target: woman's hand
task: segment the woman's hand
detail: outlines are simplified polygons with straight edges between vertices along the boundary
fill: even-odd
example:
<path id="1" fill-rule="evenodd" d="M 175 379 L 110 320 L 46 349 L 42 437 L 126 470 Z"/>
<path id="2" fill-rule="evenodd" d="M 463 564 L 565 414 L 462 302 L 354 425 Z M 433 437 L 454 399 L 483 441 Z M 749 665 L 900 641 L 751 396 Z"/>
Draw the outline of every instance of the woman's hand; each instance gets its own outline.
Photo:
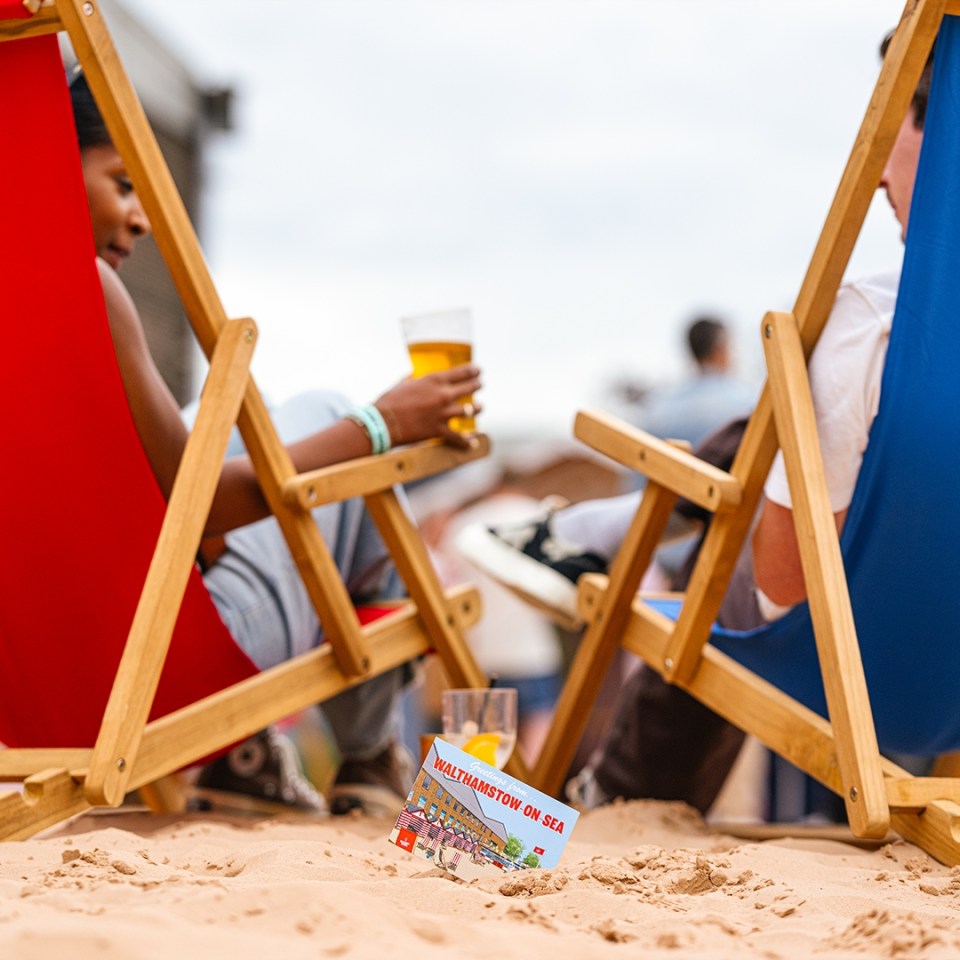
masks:
<path id="1" fill-rule="evenodd" d="M 468 407 L 471 397 L 481 386 L 478 368 L 470 363 L 447 370 L 426 375 L 422 377 L 405 379 L 380 397 L 375 404 L 383 416 L 388 427 L 393 445 L 400 445 L 437 437 L 458 447 L 470 447 L 472 435 L 464 435 L 451 429 L 448 422 L 451 418 L 472 415 Z M 472 408 L 474 414 L 483 408 L 473 403 Z"/>

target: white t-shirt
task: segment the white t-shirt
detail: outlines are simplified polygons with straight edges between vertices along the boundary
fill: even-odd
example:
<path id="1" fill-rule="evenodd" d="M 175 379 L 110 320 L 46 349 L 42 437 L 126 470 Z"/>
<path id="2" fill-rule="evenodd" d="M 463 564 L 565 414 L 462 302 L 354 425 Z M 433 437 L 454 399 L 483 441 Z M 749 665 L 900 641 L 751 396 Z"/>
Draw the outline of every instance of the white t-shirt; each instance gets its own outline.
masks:
<path id="1" fill-rule="evenodd" d="M 891 271 L 842 286 L 823 332 L 810 358 L 809 377 L 830 502 L 834 513 L 846 509 L 851 501 L 872 424 L 878 410 L 881 380 L 899 284 L 899 271 Z M 765 495 L 769 500 L 789 508 L 792 504 L 782 452 L 778 452 L 765 485 Z"/>
<path id="2" fill-rule="evenodd" d="M 843 285 L 807 366 L 830 503 L 835 513 L 847 508 L 851 502 L 872 424 L 878 410 L 881 381 L 900 278 L 899 269 Z M 768 499 L 786 508 L 793 508 L 782 452 L 778 450 L 763 491 Z M 756 587 L 757 602 L 762 616 L 769 622 L 783 616 L 791 607 L 776 604 Z"/>

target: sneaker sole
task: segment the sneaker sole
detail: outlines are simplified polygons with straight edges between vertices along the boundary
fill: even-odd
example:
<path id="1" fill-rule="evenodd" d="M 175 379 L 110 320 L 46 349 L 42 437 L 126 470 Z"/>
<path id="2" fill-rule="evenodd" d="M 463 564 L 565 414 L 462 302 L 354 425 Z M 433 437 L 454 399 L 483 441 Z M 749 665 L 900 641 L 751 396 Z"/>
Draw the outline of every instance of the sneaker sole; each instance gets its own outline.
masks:
<path id="1" fill-rule="evenodd" d="M 188 808 L 200 809 L 206 812 L 229 812 L 245 814 L 259 814 L 271 816 L 288 815 L 313 819 L 326 819 L 331 815 L 328 808 L 313 809 L 237 792 L 207 787 L 195 787 L 190 790 L 187 800 Z"/>
<path id="2" fill-rule="evenodd" d="M 406 797 L 402 797 L 390 788 L 368 784 L 341 784 L 332 787 L 329 797 L 331 811 L 334 816 L 343 815 L 337 812 L 336 800 L 338 797 L 359 802 L 359 806 L 346 811 L 347 815 L 358 810 L 364 815 L 376 817 L 397 817 L 406 802 Z"/>
<path id="3" fill-rule="evenodd" d="M 567 630 L 576 631 L 583 627 L 583 621 L 577 612 L 577 586 L 567 578 L 502 541 L 486 528 L 472 525 L 463 529 L 455 539 L 455 546 L 461 555 L 480 570 L 533 606 L 545 613 L 556 623 Z"/>

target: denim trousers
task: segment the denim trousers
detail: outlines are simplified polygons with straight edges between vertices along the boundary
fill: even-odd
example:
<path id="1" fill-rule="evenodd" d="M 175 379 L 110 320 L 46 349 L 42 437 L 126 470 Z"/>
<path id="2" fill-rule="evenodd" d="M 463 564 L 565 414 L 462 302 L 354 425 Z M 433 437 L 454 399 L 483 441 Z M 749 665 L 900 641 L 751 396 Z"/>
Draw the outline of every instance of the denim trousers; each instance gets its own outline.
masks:
<path id="1" fill-rule="evenodd" d="M 311 650 L 323 641 L 323 630 L 276 520 L 269 518 L 236 530 L 226 535 L 226 552 L 204 574 L 205 583 L 219 613 L 237 643 L 261 670 Z M 312 512 L 351 597 L 358 603 L 366 599 L 385 599 L 402 595 L 403 587 L 380 536 L 360 498 L 321 506 Z M 320 704 L 342 757 L 363 760 L 376 755 L 399 735 L 400 716 L 398 696 L 409 675 L 409 668 L 398 667 L 344 692 Z M 320 390 L 299 394 L 271 411 L 281 441 L 288 444 L 335 423 L 351 408 L 347 400 L 334 392 Z M 238 431 L 233 431 L 227 456 L 245 452 Z"/>

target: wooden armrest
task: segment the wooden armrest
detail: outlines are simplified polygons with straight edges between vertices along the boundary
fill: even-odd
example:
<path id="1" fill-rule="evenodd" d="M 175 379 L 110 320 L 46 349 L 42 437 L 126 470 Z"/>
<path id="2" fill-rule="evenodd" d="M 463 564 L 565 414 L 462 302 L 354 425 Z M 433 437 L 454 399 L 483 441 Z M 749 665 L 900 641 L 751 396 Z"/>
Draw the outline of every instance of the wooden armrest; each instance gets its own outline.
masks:
<path id="1" fill-rule="evenodd" d="M 398 484 L 405 484 L 481 458 L 489 454 L 490 442 L 488 437 L 479 434 L 476 447 L 469 449 L 456 448 L 435 440 L 398 448 L 385 454 L 359 458 L 318 470 L 297 475 L 284 484 L 283 497 L 288 506 L 312 509 L 323 504 L 376 493 Z"/>
<path id="2" fill-rule="evenodd" d="M 574 431 L 577 438 L 622 464 L 645 475 L 652 481 L 715 513 L 736 508 L 741 502 L 741 484 L 732 475 L 703 461 L 673 443 L 658 438 L 626 423 L 611 415 L 595 411 L 582 411 L 577 414 Z"/>
<path id="3" fill-rule="evenodd" d="M 66 769 L 75 777 L 83 775 L 89 765 L 92 750 L 88 748 L 0 748 L 0 782 L 18 781 L 47 769 Z"/>
<path id="4" fill-rule="evenodd" d="M 58 32 L 64 28 L 53 0 L 24 0 L 23 17 L 0 21 L 0 40 L 11 39 L 18 39 Z"/>

